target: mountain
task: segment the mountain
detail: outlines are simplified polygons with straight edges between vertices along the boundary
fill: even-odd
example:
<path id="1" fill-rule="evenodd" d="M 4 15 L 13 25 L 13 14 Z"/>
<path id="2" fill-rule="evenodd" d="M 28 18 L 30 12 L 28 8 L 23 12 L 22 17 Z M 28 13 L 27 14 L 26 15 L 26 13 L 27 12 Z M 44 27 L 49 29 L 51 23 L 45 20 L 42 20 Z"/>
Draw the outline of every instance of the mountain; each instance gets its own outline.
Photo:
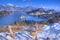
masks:
<path id="1" fill-rule="evenodd" d="M 25 12 L 30 11 L 35 9 L 37 9 L 31 6 L 22 7 L 13 5 L 14 4 L 8 4 L 6 5 L 0 5 L 0 9 L 1 11 L 5 10 L 10 11 L 24 11 Z"/>
<path id="2" fill-rule="evenodd" d="M 47 10 L 41 7 L 42 8 L 37 8 L 32 6 L 28 6 L 22 7 L 11 4 L 6 4 L 8 5 L 0 5 L 0 12 L 2 11 L 6 11 L 10 13 L 26 13 L 33 16 L 37 16 L 44 15 L 44 16 L 54 14 L 58 13 L 59 15 L 58 11 L 57 13 L 54 9 L 51 9 Z M 0 14 L 1 14 L 2 13 L 0 13 Z"/>
<path id="3" fill-rule="evenodd" d="M 0 5 L 0 11 L 5 10 L 5 9 L 4 5 Z"/>

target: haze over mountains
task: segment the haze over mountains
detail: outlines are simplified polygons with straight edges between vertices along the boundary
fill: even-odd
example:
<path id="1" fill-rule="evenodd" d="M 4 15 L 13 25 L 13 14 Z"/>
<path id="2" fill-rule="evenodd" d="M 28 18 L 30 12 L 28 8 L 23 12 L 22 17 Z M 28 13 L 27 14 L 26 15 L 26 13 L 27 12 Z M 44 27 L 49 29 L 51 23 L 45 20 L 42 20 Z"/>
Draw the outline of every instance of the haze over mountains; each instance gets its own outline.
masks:
<path id="1" fill-rule="evenodd" d="M 46 8 L 48 9 L 42 7 L 38 8 L 39 7 L 28 6 L 22 7 L 11 4 L 8 4 L 4 5 L 0 5 L 0 12 L 1 12 L 3 13 L 0 13 L 1 14 L 12 13 L 26 13 L 30 15 L 37 15 L 48 14 L 52 14 L 54 13 L 57 14 L 55 13 L 60 14 L 60 11 L 56 11 L 55 9 L 50 9 Z M 4 13 L 5 11 L 7 13 Z M 4 11 L 4 12 L 3 12 L 3 11 Z"/>
<path id="2" fill-rule="evenodd" d="M 38 9 L 39 8 L 43 8 L 45 10 L 50 10 L 50 8 L 40 7 L 35 7 L 30 5 L 23 7 L 11 4 L 7 4 L 5 5 L 0 5 L 0 11 L 3 10 L 8 10 L 12 11 L 19 10 L 29 11 Z M 54 10 L 55 10 L 55 9 L 54 8 Z M 56 9 L 56 11 L 57 11 L 57 10 Z"/>
<path id="3" fill-rule="evenodd" d="M 29 11 L 35 9 L 37 9 L 31 6 L 24 7 L 16 6 L 12 4 L 8 4 L 6 5 L 0 5 L 0 11 L 6 10 L 9 11 L 21 11 L 19 10 Z"/>

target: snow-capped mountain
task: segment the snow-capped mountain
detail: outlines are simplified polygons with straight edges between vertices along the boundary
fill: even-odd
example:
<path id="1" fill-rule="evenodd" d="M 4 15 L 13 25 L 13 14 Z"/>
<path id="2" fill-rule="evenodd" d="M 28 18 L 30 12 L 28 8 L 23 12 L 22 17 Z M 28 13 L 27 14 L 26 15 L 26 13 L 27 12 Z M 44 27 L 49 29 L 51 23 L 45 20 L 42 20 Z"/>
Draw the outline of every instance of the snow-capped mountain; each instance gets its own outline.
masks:
<path id="1" fill-rule="evenodd" d="M 8 4 L 6 5 L 0 5 L 0 9 L 1 11 L 5 10 L 10 11 L 24 11 L 22 12 L 26 11 L 24 12 L 30 11 L 36 9 L 36 8 L 29 6 L 24 7 L 16 6 L 12 4 Z"/>
<path id="2" fill-rule="evenodd" d="M 0 11 L 5 10 L 5 6 L 4 5 L 0 5 Z"/>
<path id="3" fill-rule="evenodd" d="M 14 11 L 23 12 L 30 13 L 31 15 L 35 14 L 33 15 L 37 15 L 48 14 L 52 14 L 57 12 L 53 9 L 45 10 L 47 9 L 41 8 L 37 8 L 32 6 L 28 6 L 22 7 L 11 4 L 6 4 L 8 5 L 0 5 L 0 11 L 6 10 L 8 11 L 12 11 L 16 12 Z"/>

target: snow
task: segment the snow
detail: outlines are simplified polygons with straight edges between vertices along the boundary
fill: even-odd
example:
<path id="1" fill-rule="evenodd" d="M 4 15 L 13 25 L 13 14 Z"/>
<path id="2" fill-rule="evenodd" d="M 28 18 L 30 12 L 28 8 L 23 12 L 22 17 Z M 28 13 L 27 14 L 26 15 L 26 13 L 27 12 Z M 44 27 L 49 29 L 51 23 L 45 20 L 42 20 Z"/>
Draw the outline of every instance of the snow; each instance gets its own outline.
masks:
<path id="1" fill-rule="evenodd" d="M 38 32 L 37 37 L 38 35 L 38 40 L 45 40 L 47 37 L 51 39 L 49 40 L 60 40 L 60 31 L 57 30 L 60 30 L 60 24 L 59 23 L 55 23 L 51 25 L 44 25 L 44 27 L 42 27 L 42 30 L 44 30 L 44 32 Z M 33 38 L 29 33 L 30 32 L 16 32 L 15 35 L 15 39 L 13 40 L 34 40 L 34 36 Z M 0 33 L 0 40 L 3 40 L 1 39 L 5 40 L 6 39 L 11 40 L 13 38 L 10 37 L 10 33 L 8 32 L 4 32 Z M 59 33 L 57 34 L 56 34 L 57 31 Z M 53 30 L 51 30 L 52 27 Z M 54 33 L 55 30 L 56 32 Z M 52 32 L 52 31 L 53 31 L 54 32 Z M 7 36 L 7 34 L 8 34 L 8 35 Z"/>
<path id="2" fill-rule="evenodd" d="M 51 27 L 47 25 L 43 25 L 45 26 L 41 29 L 45 30 L 49 30 L 50 28 Z"/>
<path id="3" fill-rule="evenodd" d="M 54 29 L 59 30 L 60 30 L 60 27 L 57 27 Z"/>

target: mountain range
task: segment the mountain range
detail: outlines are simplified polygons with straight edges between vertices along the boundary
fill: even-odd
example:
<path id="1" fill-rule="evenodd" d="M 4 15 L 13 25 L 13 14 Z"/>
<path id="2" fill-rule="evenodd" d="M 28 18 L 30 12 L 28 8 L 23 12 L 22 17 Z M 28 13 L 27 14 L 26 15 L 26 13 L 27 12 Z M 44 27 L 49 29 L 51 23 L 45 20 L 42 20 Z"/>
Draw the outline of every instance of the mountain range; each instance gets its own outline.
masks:
<path id="1" fill-rule="evenodd" d="M 3 14 L 1 12 L 3 12 L 7 11 L 8 14 L 8 12 L 11 13 L 26 13 L 30 15 L 34 15 L 32 16 L 36 15 L 35 16 L 41 15 L 44 14 L 42 15 L 47 14 L 57 14 L 58 15 L 59 14 L 60 16 L 60 11 L 57 12 L 57 11 L 53 9 L 49 9 L 47 10 L 43 8 L 38 8 L 30 6 L 20 7 L 21 6 L 16 6 L 12 4 L 9 4 L 5 5 L 0 5 L 0 10 L 0 14 Z M 5 14 L 6 13 L 4 13 L 4 14 Z"/>

